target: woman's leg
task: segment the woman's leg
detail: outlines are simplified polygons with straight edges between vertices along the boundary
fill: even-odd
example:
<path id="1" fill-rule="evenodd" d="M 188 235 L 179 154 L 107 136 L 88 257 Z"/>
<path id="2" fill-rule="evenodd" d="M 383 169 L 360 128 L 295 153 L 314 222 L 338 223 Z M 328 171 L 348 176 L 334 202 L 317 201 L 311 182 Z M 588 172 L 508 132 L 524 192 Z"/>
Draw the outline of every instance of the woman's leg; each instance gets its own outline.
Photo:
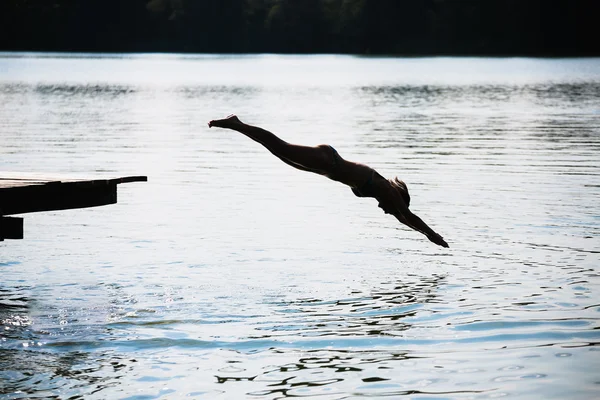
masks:
<path id="1" fill-rule="evenodd" d="M 335 164 L 333 157 L 333 153 L 330 147 L 325 145 L 320 145 L 315 147 L 296 145 L 286 142 L 267 130 L 259 127 L 248 125 L 242 122 L 234 114 L 224 119 L 209 121 L 209 127 L 214 126 L 234 130 L 239 132 L 261 144 L 273 154 L 289 165 L 302 170 L 323 174 L 328 173 Z"/>

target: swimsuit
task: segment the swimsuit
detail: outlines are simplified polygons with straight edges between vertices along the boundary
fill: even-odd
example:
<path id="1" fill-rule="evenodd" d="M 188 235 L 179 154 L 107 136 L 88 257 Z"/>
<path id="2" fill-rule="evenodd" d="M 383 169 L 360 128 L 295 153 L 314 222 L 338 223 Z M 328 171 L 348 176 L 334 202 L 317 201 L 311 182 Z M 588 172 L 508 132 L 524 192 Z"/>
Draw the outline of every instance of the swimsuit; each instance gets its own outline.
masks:
<path id="1" fill-rule="evenodd" d="M 375 197 L 373 183 L 374 178 L 376 174 L 381 177 L 374 169 L 371 175 L 366 182 L 362 184 L 359 188 L 351 188 L 352 192 L 358 197 Z M 333 156 L 333 168 L 335 169 L 340 166 L 342 162 L 342 158 L 335 149 L 331 146 L 330 146 Z"/>
<path id="2" fill-rule="evenodd" d="M 377 172 L 373 170 L 372 174 L 371 175 L 367 180 L 366 182 L 362 184 L 359 188 L 351 188 L 352 192 L 358 197 L 375 197 L 374 189 L 373 184 L 374 177 Z"/>
<path id="3" fill-rule="evenodd" d="M 334 169 L 340 166 L 342 162 L 342 159 L 340 155 L 338 153 L 333 146 L 329 145 L 333 155 L 333 167 Z"/>

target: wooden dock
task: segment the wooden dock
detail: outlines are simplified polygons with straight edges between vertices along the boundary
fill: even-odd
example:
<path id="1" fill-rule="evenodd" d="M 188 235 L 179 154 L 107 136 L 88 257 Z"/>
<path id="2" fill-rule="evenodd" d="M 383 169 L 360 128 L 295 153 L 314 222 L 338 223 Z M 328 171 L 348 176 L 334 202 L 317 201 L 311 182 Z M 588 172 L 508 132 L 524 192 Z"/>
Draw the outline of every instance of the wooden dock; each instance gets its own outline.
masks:
<path id="1" fill-rule="evenodd" d="M 7 239 L 23 239 L 23 218 L 10 216 L 15 214 L 92 207 L 113 204 L 117 203 L 117 185 L 122 183 L 147 181 L 147 176 L 134 176 L 106 179 L 88 179 L 53 177 L 47 177 L 31 174 L 22 174 L 11 172 L 0 172 L 0 241 Z"/>

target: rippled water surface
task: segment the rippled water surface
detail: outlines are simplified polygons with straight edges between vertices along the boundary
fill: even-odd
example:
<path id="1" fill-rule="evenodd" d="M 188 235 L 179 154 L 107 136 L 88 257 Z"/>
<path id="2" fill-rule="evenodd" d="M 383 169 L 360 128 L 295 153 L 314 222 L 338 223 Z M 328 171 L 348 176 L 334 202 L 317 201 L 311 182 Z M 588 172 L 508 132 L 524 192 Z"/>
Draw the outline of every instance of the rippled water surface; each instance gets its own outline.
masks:
<path id="1" fill-rule="evenodd" d="M 147 175 L 150 182 L 119 185 L 119 204 L 100 208 L 25 214 L 25 240 L 0 242 L 0 398 L 146 399 L 191 397 L 224 399 L 305 397 L 322 399 L 393 398 L 597 398 L 600 394 L 600 59 L 408 59 L 331 56 L 221 56 L 5 54 L 0 54 L 0 170 L 97 177 Z M 290 142 L 308 144 L 331 143 L 345 158 L 367 163 L 389 178 L 397 175 L 409 184 L 412 209 L 448 240 L 451 249 L 439 248 L 379 211 L 374 199 L 356 198 L 347 187 L 319 176 L 291 169 L 255 143 L 235 132 L 208 128 L 206 121 L 232 113 L 278 134 Z"/>

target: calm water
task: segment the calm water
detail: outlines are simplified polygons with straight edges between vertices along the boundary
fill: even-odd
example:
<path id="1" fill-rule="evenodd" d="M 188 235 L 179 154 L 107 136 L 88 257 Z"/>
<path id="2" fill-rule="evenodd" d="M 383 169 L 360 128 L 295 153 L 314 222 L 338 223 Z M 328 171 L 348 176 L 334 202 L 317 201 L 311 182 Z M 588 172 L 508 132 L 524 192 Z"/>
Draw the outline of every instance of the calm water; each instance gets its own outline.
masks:
<path id="1" fill-rule="evenodd" d="M 212 399 L 311 397 L 320 399 L 395 398 L 592 398 L 600 396 L 600 59 L 405 59 L 332 56 L 280 56 L 53 55 L 0 53 L 0 170 L 106 177 L 145 174 L 150 182 L 120 185 L 117 206 L 25 215 L 26 240 L 0 242 L 0 398 L 144 399 L 194 397 Z M 331 143 L 347 159 L 365 162 L 389 177 L 397 175 L 407 182 L 412 196 L 411 208 L 448 240 L 451 249 L 441 249 L 382 213 L 373 199 L 358 199 L 341 184 L 287 167 L 254 142 L 234 132 L 207 128 L 206 121 L 232 113 L 280 134 L 285 140 L 305 144 Z"/>

